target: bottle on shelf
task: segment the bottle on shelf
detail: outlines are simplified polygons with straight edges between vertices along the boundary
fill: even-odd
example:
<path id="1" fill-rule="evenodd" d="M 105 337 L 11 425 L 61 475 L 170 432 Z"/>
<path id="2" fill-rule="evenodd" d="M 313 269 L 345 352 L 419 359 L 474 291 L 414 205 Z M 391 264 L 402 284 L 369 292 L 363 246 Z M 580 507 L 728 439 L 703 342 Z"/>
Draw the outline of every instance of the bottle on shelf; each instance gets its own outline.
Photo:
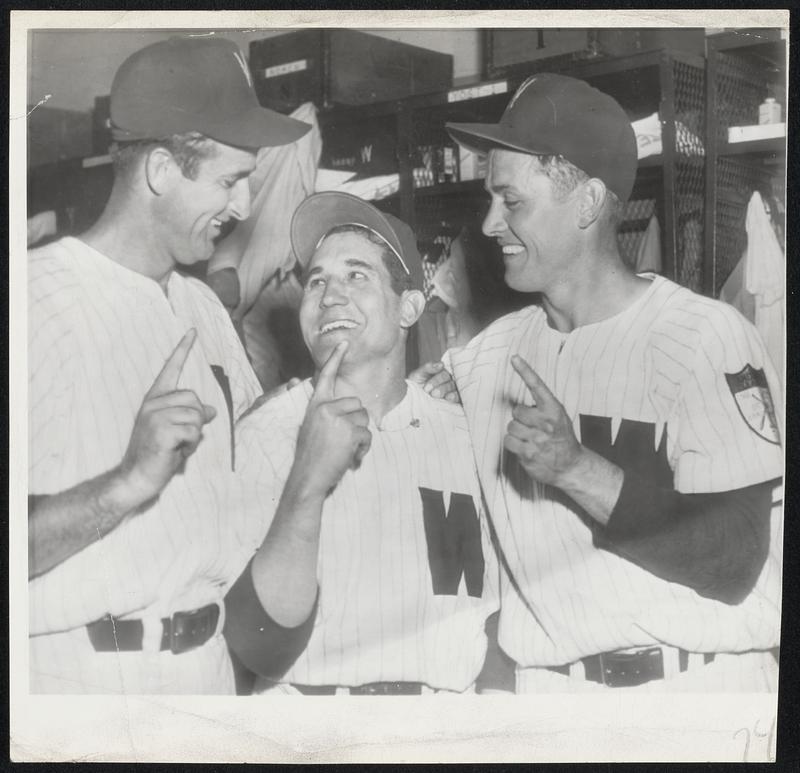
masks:
<path id="1" fill-rule="evenodd" d="M 767 97 L 763 103 L 759 107 L 759 125 L 772 124 L 776 124 L 781 122 L 781 106 L 774 97 Z"/>

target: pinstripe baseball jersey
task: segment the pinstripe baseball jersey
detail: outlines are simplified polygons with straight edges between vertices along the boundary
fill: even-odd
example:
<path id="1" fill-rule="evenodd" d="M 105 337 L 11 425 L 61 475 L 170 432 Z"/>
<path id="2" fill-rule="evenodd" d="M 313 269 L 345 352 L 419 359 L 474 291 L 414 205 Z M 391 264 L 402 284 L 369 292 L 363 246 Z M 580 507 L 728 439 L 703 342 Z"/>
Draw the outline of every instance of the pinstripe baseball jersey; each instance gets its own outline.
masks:
<path id="1" fill-rule="evenodd" d="M 784 462 L 772 411 L 763 408 L 770 395 L 778 395 L 773 369 L 754 328 L 729 306 L 693 293 L 664 278 L 655 276 L 643 296 L 615 317 L 564 334 L 549 327 L 544 310 L 533 306 L 498 320 L 464 348 L 447 353 L 446 364 L 455 377 L 465 407 L 487 505 L 512 577 L 502 576 L 499 642 L 521 666 L 561 665 L 592 654 L 660 642 L 697 652 L 736 652 L 777 646 L 779 635 L 781 549 L 779 508 L 773 510 L 770 553 L 754 589 L 742 603 L 734 606 L 702 597 L 688 587 L 661 579 L 619 556 L 593 546 L 591 528 L 566 497 L 528 477 L 513 454 L 504 451 L 503 442 L 514 403 L 530 403 L 530 394 L 510 363 L 511 355 L 522 355 L 563 405 L 581 442 L 598 452 L 615 447 L 636 455 L 642 467 L 666 476 L 680 493 L 716 492 L 740 488 L 781 476 Z"/>
<path id="2" fill-rule="evenodd" d="M 294 684 L 354 686 L 379 681 L 416 681 L 438 689 L 462 691 L 471 686 L 483 665 L 486 649 L 485 620 L 497 607 L 497 565 L 490 542 L 463 411 L 457 406 L 432 398 L 411 382 L 404 399 L 381 420 L 380 428 L 371 423 L 372 443 L 357 472 L 349 469 L 323 504 L 318 565 L 319 596 L 317 616 L 309 644 L 283 679 Z M 259 544 L 267 530 L 293 462 L 297 436 L 313 389 L 307 380 L 244 418 L 237 430 L 238 452 L 258 506 L 252 515 L 253 545 Z"/>
<path id="3" fill-rule="evenodd" d="M 29 492 L 41 495 L 62 491 L 108 470 L 123 458 L 142 399 L 186 330 L 196 327 L 198 336 L 183 369 L 178 388 L 192 388 L 202 402 L 216 407 L 217 417 L 203 428 L 203 440 L 155 501 L 100 540 L 29 583 L 31 682 L 32 692 L 233 693 L 232 667 L 221 634 L 196 651 L 178 655 L 154 652 L 96 653 L 90 643 L 85 625 L 108 614 L 145 620 L 145 637 L 160 618 L 222 600 L 227 586 L 237 578 L 247 561 L 229 502 L 233 493 L 233 423 L 261 391 L 223 306 L 202 283 L 171 273 L 166 294 L 157 283 L 114 262 L 72 237 L 29 253 Z"/>

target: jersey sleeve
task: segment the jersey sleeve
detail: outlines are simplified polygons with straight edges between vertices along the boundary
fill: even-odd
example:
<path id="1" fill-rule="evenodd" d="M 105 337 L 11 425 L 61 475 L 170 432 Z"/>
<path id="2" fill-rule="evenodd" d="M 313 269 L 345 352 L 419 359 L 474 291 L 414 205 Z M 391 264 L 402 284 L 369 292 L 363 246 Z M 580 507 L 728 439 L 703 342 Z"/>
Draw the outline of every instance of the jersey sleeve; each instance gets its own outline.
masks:
<path id="1" fill-rule="evenodd" d="M 676 428 L 674 446 L 671 452 L 675 489 L 684 493 L 702 493 L 738 489 L 780 477 L 783 473 L 783 459 L 776 407 L 780 392 L 773 367 L 755 328 L 732 308 L 717 303 L 704 324 L 693 364 L 683 382 L 670 422 Z"/>
<path id="2" fill-rule="evenodd" d="M 53 282 L 47 282 L 45 277 L 31 282 L 29 289 L 28 350 L 28 394 L 29 494 L 40 495 L 55 493 L 63 488 L 65 456 L 65 448 L 61 441 L 69 437 L 70 419 L 73 411 L 76 380 L 74 373 L 77 361 L 71 324 L 63 322 L 69 311 Z"/>

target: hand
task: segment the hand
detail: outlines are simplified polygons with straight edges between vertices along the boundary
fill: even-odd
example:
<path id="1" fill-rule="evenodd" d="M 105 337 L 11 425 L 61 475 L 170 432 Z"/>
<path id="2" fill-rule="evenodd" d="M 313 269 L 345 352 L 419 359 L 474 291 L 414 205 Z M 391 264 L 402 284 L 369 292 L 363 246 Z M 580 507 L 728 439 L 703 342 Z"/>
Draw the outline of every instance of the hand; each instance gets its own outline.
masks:
<path id="1" fill-rule="evenodd" d="M 369 449 L 371 442 L 371 434 L 368 428 L 369 416 L 357 397 L 338 398 L 334 397 L 337 372 L 347 347 L 347 341 L 341 341 L 334 349 L 319 373 L 298 437 L 294 468 L 303 474 L 305 490 L 312 495 L 324 497 L 337 484 L 348 468 L 357 466 Z"/>
<path id="2" fill-rule="evenodd" d="M 460 404 L 460 399 L 455 382 L 452 376 L 444 367 L 442 362 L 424 364 L 410 373 L 407 379 L 423 387 L 424 391 L 436 398 L 441 398 L 451 402 Z"/>
<path id="3" fill-rule="evenodd" d="M 516 455 L 529 476 L 539 482 L 561 487 L 566 477 L 579 463 L 582 447 L 575 436 L 571 422 L 563 407 L 534 371 L 522 357 L 514 356 L 511 360 L 512 365 L 525 383 L 534 401 L 534 406 L 516 405 L 512 411 L 513 420 L 509 423 L 504 441 L 505 448 Z"/>
<path id="4" fill-rule="evenodd" d="M 202 438 L 202 427 L 214 418 L 216 410 L 200 401 L 193 390 L 177 390 L 177 384 L 189 352 L 196 338 L 196 331 L 192 328 L 183 337 L 168 359 L 145 396 L 136 418 L 127 450 L 119 468 L 132 493 L 132 497 L 140 504 L 159 494 L 186 460 L 196 449 Z"/>

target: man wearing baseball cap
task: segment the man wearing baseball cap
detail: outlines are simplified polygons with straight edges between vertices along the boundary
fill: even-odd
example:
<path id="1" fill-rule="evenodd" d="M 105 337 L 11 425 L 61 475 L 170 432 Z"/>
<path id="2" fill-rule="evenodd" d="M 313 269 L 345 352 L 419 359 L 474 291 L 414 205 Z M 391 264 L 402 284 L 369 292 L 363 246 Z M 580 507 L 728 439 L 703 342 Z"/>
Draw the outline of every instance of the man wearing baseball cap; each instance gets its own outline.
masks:
<path id="1" fill-rule="evenodd" d="M 108 203 L 98 222 L 78 238 L 65 238 L 29 254 L 29 376 L 30 422 L 29 507 L 30 682 L 31 692 L 104 693 L 233 693 L 233 666 L 222 636 L 224 594 L 249 560 L 236 523 L 234 423 L 261 391 L 224 308 L 208 288 L 174 270 L 207 259 L 224 224 L 249 216 L 248 180 L 258 147 L 292 143 L 310 127 L 259 106 L 244 59 L 235 43 L 214 37 L 171 38 L 135 52 L 118 69 L 111 88 L 114 182 Z"/>
<path id="2" fill-rule="evenodd" d="M 405 340 L 423 310 L 422 267 L 413 232 L 406 224 L 351 195 L 333 192 L 313 195 L 297 208 L 291 224 L 292 246 L 305 275 L 300 314 L 301 331 L 318 370 L 314 380 L 306 380 L 247 415 L 238 428 L 237 458 L 243 459 L 248 480 L 257 481 L 259 509 L 249 514 L 254 544 L 261 543 L 247 571 L 229 594 L 226 633 L 231 647 L 250 668 L 266 677 L 256 689 L 315 695 L 408 695 L 441 691 L 472 691 L 486 654 L 485 620 L 496 608 L 497 566 L 489 538 L 462 407 L 433 397 L 405 378 Z M 274 631 L 295 630 L 313 614 L 309 644 L 288 671 L 270 655 Z"/>
<path id="3" fill-rule="evenodd" d="M 581 81 L 561 75 L 539 73 L 522 83 L 497 124 L 448 124 L 451 135 L 468 148 L 489 154 L 486 188 L 492 199 L 482 230 L 501 245 L 507 282 L 513 289 L 540 293 L 541 303 L 501 318 L 460 350 L 450 351 L 444 359 L 458 386 L 468 420 L 482 484 L 502 554 L 500 644 L 516 662 L 518 692 L 653 691 L 775 691 L 780 598 L 780 508 L 771 505 L 782 474 L 782 455 L 773 402 L 778 396 L 774 371 L 755 329 L 729 306 L 695 294 L 659 275 L 635 275 L 620 256 L 615 233 L 621 209 L 633 189 L 637 166 L 636 142 L 627 115 L 613 99 Z"/>

